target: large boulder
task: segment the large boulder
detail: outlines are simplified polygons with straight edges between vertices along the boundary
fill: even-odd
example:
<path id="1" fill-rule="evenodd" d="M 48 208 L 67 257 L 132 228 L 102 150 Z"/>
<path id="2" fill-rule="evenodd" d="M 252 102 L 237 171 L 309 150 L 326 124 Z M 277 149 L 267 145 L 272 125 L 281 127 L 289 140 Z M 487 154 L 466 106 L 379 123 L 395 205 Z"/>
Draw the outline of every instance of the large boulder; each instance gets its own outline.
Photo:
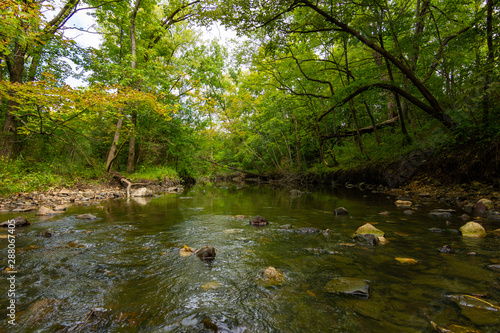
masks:
<path id="1" fill-rule="evenodd" d="M 385 235 L 386 234 L 382 231 L 378 229 L 371 224 L 370 223 L 366 223 L 357 229 L 354 235 L 354 236 L 364 234 L 371 234 L 377 237 L 384 237 Z"/>
<path id="2" fill-rule="evenodd" d="M 370 298 L 369 297 L 369 286 L 365 280 L 357 278 L 343 277 L 337 277 L 328 282 L 325 287 L 325 291 L 329 293 L 342 294 L 352 295 L 358 297 L 366 299 Z"/>
<path id="3" fill-rule="evenodd" d="M 265 226 L 269 223 L 264 217 L 257 215 L 250 221 L 250 224 L 256 226 Z"/>
<path id="4" fill-rule="evenodd" d="M 335 216 L 344 215 L 348 215 L 348 210 L 346 208 L 342 207 L 337 207 L 339 208 L 335 209 L 334 214 Z"/>
<path id="5" fill-rule="evenodd" d="M 195 254 L 203 261 L 211 261 L 215 259 L 216 253 L 215 248 L 214 248 L 210 246 L 205 246 L 195 251 Z"/>
<path id="6" fill-rule="evenodd" d="M 486 232 L 484 228 L 479 223 L 473 222 L 468 222 L 460 228 L 460 231 L 464 237 L 473 237 L 477 238 L 484 237 L 486 236 Z"/>
<path id="7" fill-rule="evenodd" d="M 483 203 L 486 208 L 486 209 L 490 210 L 494 208 L 494 205 L 492 201 L 488 199 L 483 198 L 478 201 L 478 203 Z"/>
<path id="8" fill-rule="evenodd" d="M 19 227 L 26 226 L 30 225 L 30 224 L 27 219 L 20 216 L 19 216 L 15 218 L 14 219 L 14 227 Z M 9 227 L 9 221 L 1 222 L 0 225 L 2 227 Z"/>
<path id="9" fill-rule="evenodd" d="M 41 206 L 39 210 L 35 214 L 35 215 L 42 216 L 55 215 L 59 213 L 55 211 L 50 208 L 43 206 Z"/>
<path id="10" fill-rule="evenodd" d="M 145 187 L 144 187 L 137 189 L 133 191 L 132 190 L 131 196 L 134 197 L 146 197 L 153 196 L 153 192 L 149 189 Z"/>

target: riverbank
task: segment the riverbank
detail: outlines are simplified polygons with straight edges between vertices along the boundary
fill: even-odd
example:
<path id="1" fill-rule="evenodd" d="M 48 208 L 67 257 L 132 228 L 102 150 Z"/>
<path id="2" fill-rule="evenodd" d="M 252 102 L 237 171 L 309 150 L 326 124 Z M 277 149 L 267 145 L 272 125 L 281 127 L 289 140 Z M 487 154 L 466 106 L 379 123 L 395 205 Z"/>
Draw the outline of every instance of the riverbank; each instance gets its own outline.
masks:
<path id="1" fill-rule="evenodd" d="M 56 186 L 44 191 L 37 191 L 21 193 L 14 193 L 6 196 L 0 197 L 0 212 L 7 212 L 24 213 L 38 210 L 42 207 L 46 207 L 56 211 L 60 211 L 64 210 L 71 205 L 86 205 L 99 204 L 102 200 L 127 198 L 127 185 L 120 181 L 118 177 L 103 179 L 103 183 L 95 183 L 89 184 L 81 183 L 71 187 L 62 187 Z M 138 181 L 132 184 L 129 195 L 138 197 L 151 196 L 160 193 L 182 191 L 181 180 L 177 179 L 165 179 L 162 181 Z"/>

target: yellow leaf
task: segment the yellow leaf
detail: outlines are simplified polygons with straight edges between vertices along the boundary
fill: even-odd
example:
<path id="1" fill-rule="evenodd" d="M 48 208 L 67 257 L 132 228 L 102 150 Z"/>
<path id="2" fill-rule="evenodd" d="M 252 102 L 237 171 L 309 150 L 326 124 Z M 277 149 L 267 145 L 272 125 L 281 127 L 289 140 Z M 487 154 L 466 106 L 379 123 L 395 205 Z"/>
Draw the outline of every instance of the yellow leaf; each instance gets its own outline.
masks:
<path id="1" fill-rule="evenodd" d="M 397 257 L 395 258 L 399 263 L 404 264 L 417 264 L 418 262 L 419 261 L 411 258 L 403 258 Z"/>

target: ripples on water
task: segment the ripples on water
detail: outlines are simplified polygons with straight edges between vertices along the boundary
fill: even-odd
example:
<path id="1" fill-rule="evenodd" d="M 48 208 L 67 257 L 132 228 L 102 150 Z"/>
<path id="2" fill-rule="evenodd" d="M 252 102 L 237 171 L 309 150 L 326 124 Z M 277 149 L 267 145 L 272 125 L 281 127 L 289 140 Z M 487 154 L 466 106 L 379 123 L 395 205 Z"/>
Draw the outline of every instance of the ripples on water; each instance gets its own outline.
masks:
<path id="1" fill-rule="evenodd" d="M 1 281 L 2 326 L 9 332 L 204 332 L 413 332 L 434 332 L 431 321 L 440 326 L 457 325 L 496 333 L 500 326 L 488 310 L 485 318 L 474 318 L 449 297 L 455 295 L 483 295 L 492 303 L 500 298 L 499 274 L 487 267 L 500 257 L 498 251 L 499 239 L 491 237 L 477 240 L 466 240 L 456 232 L 464 221 L 457 219 L 429 219 L 426 207 L 410 217 L 394 206 L 392 198 L 355 191 L 335 193 L 330 190 L 316 190 L 293 199 L 288 190 L 273 190 L 268 187 L 206 187 L 196 186 L 181 194 L 169 194 L 149 200 L 108 201 L 100 211 L 97 207 L 71 207 L 66 213 L 47 219 L 30 218 L 35 224 L 19 230 L 17 260 L 19 270 L 17 296 L 17 327 L 7 327 L 5 309 L 8 303 L 6 278 Z M 370 284 L 369 300 L 325 293 L 324 287 L 332 278 L 340 276 L 362 278 Z M 373 247 L 340 245 L 352 242 L 351 236 L 358 227 L 367 222 L 376 223 L 390 241 L 389 245 Z M 214 262 L 202 262 L 196 256 L 181 257 L 178 250 L 184 245 L 195 248 L 210 245 L 217 249 L 217 256 Z M 284 272 L 287 281 L 282 285 L 270 287 L 259 284 L 261 271 L 270 265 Z M 279 227 L 284 224 L 330 230 L 330 234 L 301 235 Z M 267 227 L 255 228 L 248 224 L 249 218 L 238 220 L 235 215 L 262 215 L 271 222 Z M 398 263 L 394 257 L 411 257 L 420 262 L 409 267 Z M 340 205 L 350 211 L 349 217 L 334 217 L 331 212 Z M 91 212 L 99 217 L 96 221 L 76 220 L 75 215 Z M 457 253 L 443 255 L 437 250 L 449 244 Z M 2 239 L 1 262 L 6 267 L 6 241 Z M 48 228 L 56 234 L 49 239 L 38 235 Z M 497 229 L 498 225 L 486 222 L 486 230 Z M 442 233 L 430 232 L 429 228 L 441 228 Z M 14 216 L 4 213 L 2 221 Z M 467 256 L 473 250 L 477 256 Z M 388 216 L 378 214 L 387 210 Z"/>

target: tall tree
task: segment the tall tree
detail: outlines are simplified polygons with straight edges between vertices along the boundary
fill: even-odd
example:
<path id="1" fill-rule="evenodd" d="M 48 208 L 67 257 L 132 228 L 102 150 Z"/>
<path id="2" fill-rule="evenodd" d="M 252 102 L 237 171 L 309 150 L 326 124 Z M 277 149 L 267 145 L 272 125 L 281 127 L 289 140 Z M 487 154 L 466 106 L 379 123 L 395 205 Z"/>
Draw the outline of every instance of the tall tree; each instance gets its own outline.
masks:
<path id="1" fill-rule="evenodd" d="M 0 19 L 3 33 L 0 33 L 1 39 L 0 55 L 7 69 L 10 83 L 22 83 L 28 81 L 33 81 L 37 73 L 43 53 L 51 40 L 62 38 L 58 34 L 72 15 L 76 12 L 80 0 L 68 0 L 64 2 L 59 10 L 52 19 L 46 21 L 42 12 L 44 8 L 51 5 L 46 1 L 31 1 L 7 0 L 2 2 Z M 14 150 L 16 139 L 18 120 L 11 109 L 18 107 L 11 101 L 6 103 L 4 125 L 0 137 L 0 156 L 10 157 Z"/>

